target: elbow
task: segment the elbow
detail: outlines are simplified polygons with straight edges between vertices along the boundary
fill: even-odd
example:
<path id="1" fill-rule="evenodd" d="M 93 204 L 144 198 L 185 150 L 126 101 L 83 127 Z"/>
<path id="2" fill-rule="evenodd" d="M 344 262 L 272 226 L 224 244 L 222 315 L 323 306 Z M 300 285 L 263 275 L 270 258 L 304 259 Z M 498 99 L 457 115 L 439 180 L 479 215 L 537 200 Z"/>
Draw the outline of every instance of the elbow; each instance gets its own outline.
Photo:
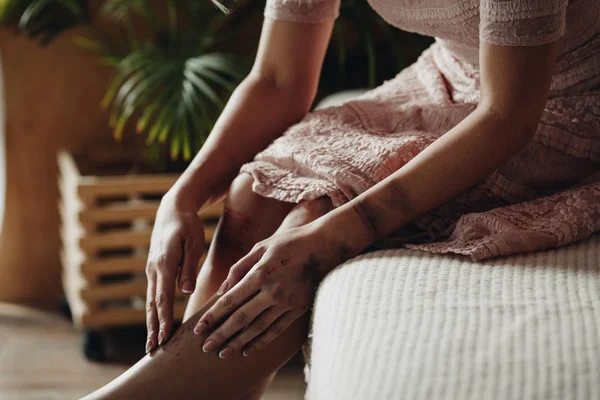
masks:
<path id="1" fill-rule="evenodd" d="M 493 120 L 495 125 L 501 127 L 500 131 L 504 134 L 508 133 L 516 140 L 524 146 L 531 141 L 537 130 L 540 122 L 543 109 L 540 110 L 529 107 L 518 107 L 502 108 L 496 107 L 493 103 L 482 101 L 478 106 L 478 110 L 488 119 Z"/>
<path id="2" fill-rule="evenodd" d="M 316 97 L 318 84 L 318 81 L 311 84 L 311 79 L 285 79 L 274 72 L 263 72 L 253 69 L 247 79 L 251 80 L 257 84 L 268 88 L 290 102 L 293 106 L 298 108 L 298 112 L 304 115 L 309 111 Z"/>

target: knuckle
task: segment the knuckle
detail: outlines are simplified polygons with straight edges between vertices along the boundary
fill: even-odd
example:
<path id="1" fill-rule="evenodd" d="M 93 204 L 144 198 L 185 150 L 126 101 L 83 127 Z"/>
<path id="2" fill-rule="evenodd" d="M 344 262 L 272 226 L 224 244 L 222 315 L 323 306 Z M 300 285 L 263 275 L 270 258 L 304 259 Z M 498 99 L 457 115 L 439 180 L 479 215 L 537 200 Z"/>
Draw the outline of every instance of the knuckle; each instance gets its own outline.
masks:
<path id="1" fill-rule="evenodd" d="M 238 265 L 236 264 L 232 266 L 229 271 L 230 275 L 235 277 L 236 276 L 238 275 L 240 271 L 238 270 L 240 269 Z"/>
<path id="2" fill-rule="evenodd" d="M 159 255 L 158 255 L 154 261 L 155 267 L 156 270 L 162 272 L 168 271 L 170 258 L 167 254 L 163 253 Z"/>
<path id="3" fill-rule="evenodd" d="M 243 326 L 247 325 L 249 317 L 248 316 L 244 311 L 238 310 L 233 315 L 233 320 L 236 325 Z"/>
<path id="4" fill-rule="evenodd" d="M 204 315 L 204 317 L 200 320 L 206 322 L 207 325 L 212 325 L 213 317 L 211 313 L 209 312 Z"/>
<path id="5" fill-rule="evenodd" d="M 154 274 L 155 270 L 152 262 L 148 261 L 146 264 L 145 271 L 146 276 L 148 277 L 152 277 Z"/>
<path id="6" fill-rule="evenodd" d="M 220 298 L 221 305 L 224 309 L 228 311 L 229 310 L 232 308 L 234 303 L 233 300 L 232 296 L 227 294 Z"/>
<path id="7" fill-rule="evenodd" d="M 260 241 L 262 242 L 258 242 L 253 246 L 252 250 L 253 252 L 257 252 L 262 251 L 265 247 L 265 246 L 264 242 Z"/>
<path id="8" fill-rule="evenodd" d="M 159 293 L 156 295 L 155 302 L 156 306 L 160 308 L 166 304 L 166 297 L 164 293 Z"/>
<path id="9" fill-rule="evenodd" d="M 263 283 L 265 280 L 265 271 L 259 268 L 252 271 L 251 276 L 252 280 L 256 281 L 254 282 Z"/>
<path id="10" fill-rule="evenodd" d="M 153 299 L 149 299 L 146 303 L 146 311 L 149 313 L 153 312 L 156 306 L 156 305 Z"/>

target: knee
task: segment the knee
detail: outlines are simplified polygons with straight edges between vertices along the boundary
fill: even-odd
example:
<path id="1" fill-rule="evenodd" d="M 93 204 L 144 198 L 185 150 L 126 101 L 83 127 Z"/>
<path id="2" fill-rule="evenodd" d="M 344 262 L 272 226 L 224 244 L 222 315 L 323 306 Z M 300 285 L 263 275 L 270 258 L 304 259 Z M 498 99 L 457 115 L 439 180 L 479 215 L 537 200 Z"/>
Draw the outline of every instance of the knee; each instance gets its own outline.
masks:
<path id="1" fill-rule="evenodd" d="M 246 173 L 241 173 L 234 179 L 230 186 L 228 194 L 228 198 L 233 199 L 247 200 L 249 197 L 258 196 L 252 191 L 252 187 L 254 179 L 250 174 Z"/>
<path id="2" fill-rule="evenodd" d="M 326 214 L 334 208 L 330 198 L 325 196 L 316 199 L 304 201 L 298 204 L 291 213 L 291 217 L 295 219 L 297 224 L 304 224 L 314 220 Z"/>
<path id="3" fill-rule="evenodd" d="M 311 217 L 317 218 L 329 212 L 334 208 L 331 200 L 328 196 L 324 196 L 319 198 L 312 200 L 305 201 L 299 204 L 299 207 L 303 207 L 306 211 Z"/>

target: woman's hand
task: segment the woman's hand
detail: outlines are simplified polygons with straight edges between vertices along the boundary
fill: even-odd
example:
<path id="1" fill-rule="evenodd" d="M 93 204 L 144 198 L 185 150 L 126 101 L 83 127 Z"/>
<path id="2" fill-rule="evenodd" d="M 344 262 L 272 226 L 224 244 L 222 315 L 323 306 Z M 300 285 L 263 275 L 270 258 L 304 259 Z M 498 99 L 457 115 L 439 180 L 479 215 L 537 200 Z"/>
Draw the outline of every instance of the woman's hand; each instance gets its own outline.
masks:
<path id="1" fill-rule="evenodd" d="M 194 291 L 199 260 L 204 251 L 205 242 L 203 225 L 191 200 L 182 194 L 169 192 L 162 199 L 157 214 L 152 234 L 149 255 L 146 268 L 146 274 L 148 281 L 146 305 L 146 316 L 148 335 L 146 346 L 146 353 L 152 351 L 157 345 L 161 345 L 170 335 L 173 323 L 173 303 L 176 277 L 179 271 L 179 289 L 186 294 L 190 294 Z"/>
<path id="2" fill-rule="evenodd" d="M 328 271 L 341 262 L 340 253 L 334 250 L 321 229 L 313 223 L 300 227 L 282 231 L 259 243 L 244 257 L 232 266 L 228 276 L 217 294 L 223 295 L 199 320 L 193 332 L 200 334 L 217 327 L 205 340 L 203 350 L 207 352 L 220 348 L 219 357 L 224 358 L 243 348 L 243 354 L 247 355 L 263 347 L 279 335 L 294 321 L 305 313 L 311 307 L 316 287 Z M 348 258 L 350 250 L 345 247 L 341 252 Z"/>

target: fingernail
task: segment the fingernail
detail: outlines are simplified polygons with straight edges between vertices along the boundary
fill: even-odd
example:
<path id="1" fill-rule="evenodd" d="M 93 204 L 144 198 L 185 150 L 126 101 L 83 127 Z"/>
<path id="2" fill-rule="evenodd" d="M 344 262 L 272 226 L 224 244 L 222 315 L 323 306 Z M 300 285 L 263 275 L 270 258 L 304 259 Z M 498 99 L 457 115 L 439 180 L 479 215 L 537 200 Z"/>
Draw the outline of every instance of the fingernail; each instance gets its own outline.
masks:
<path id="1" fill-rule="evenodd" d="M 222 360 L 223 359 L 229 356 L 233 352 L 232 348 L 228 347 L 226 347 L 219 352 L 219 356 Z"/>
<path id="2" fill-rule="evenodd" d="M 186 280 L 182 285 L 181 289 L 184 294 L 190 294 L 192 293 L 194 289 L 193 284 L 190 280 Z"/>
<path id="3" fill-rule="evenodd" d="M 247 356 L 251 354 L 255 351 L 255 348 L 253 347 L 249 347 L 249 348 L 244 350 L 243 353 L 244 356 Z"/>
<path id="4" fill-rule="evenodd" d="M 153 343 L 152 339 L 148 339 L 146 345 L 146 354 L 147 354 L 151 351 L 153 347 Z"/>
<path id="5" fill-rule="evenodd" d="M 194 329 L 194 333 L 199 335 L 199 334 L 203 333 L 207 326 L 207 323 L 203 321 L 196 325 Z"/>
<path id="6" fill-rule="evenodd" d="M 215 343 L 213 340 L 209 340 L 205 342 L 202 348 L 202 349 L 204 352 L 208 352 L 212 351 L 215 347 Z"/>
<path id="7" fill-rule="evenodd" d="M 158 344 L 159 346 L 163 344 L 162 343 L 164 339 L 164 335 L 163 330 L 160 330 L 158 336 Z"/>
<path id="8" fill-rule="evenodd" d="M 221 295 L 225 293 L 225 291 L 229 288 L 229 284 L 228 280 L 225 280 L 222 284 L 217 293 L 217 295 Z"/>

